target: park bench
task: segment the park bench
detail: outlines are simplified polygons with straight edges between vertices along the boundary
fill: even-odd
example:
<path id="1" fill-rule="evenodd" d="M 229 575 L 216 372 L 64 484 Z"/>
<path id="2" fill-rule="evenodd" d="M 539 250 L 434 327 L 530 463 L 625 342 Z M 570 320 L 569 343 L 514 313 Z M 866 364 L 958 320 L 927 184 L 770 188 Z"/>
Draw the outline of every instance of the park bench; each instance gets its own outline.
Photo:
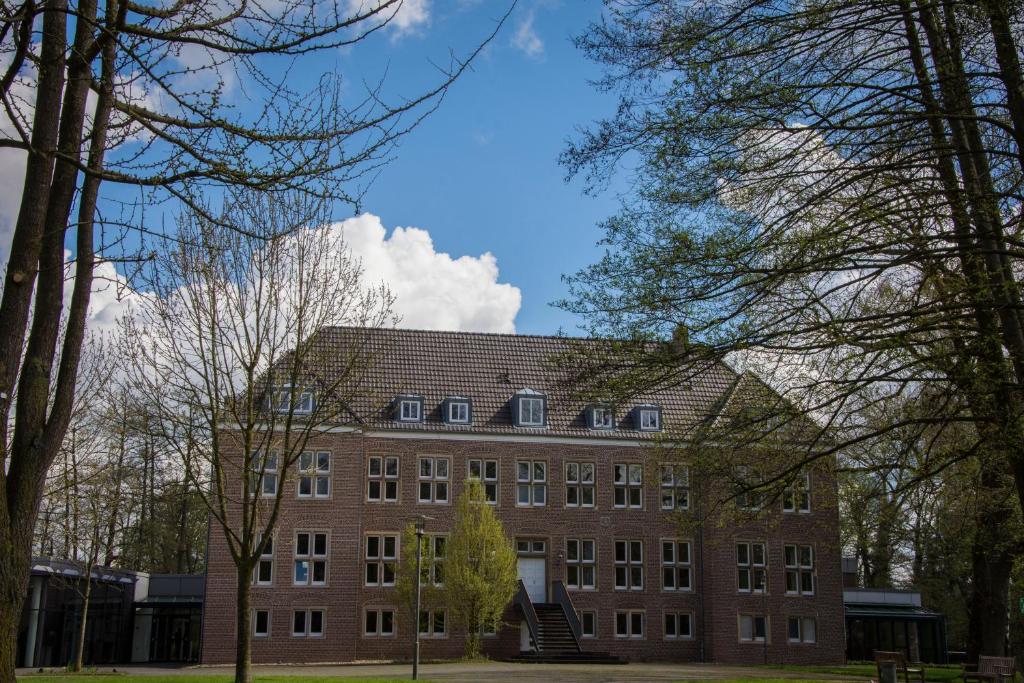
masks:
<path id="1" fill-rule="evenodd" d="M 923 683 L 925 679 L 923 667 L 917 666 L 908 666 L 904 652 L 882 651 L 875 650 L 874 654 L 880 682 L 882 679 L 882 662 L 889 662 L 894 663 L 897 675 L 902 674 L 905 683 L 908 683 L 911 676 Z"/>
<path id="2" fill-rule="evenodd" d="M 1014 680 L 1016 671 L 1015 658 L 1009 657 L 979 656 L 978 664 L 974 665 L 963 665 L 963 683 L 970 681 L 1001 681 L 1005 679 Z"/>

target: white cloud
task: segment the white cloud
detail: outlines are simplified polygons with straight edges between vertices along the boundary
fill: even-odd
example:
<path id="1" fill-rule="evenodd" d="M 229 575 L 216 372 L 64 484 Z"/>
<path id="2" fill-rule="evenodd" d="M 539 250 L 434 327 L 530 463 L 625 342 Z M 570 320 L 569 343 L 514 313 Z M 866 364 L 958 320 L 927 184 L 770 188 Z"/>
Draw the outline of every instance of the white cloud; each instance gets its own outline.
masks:
<path id="1" fill-rule="evenodd" d="M 511 42 L 512 46 L 520 50 L 529 57 L 534 59 L 538 59 L 542 57 L 544 53 L 544 44 L 534 28 L 534 12 L 531 10 L 520 20 L 512 37 Z"/>
<path id="2" fill-rule="evenodd" d="M 366 283 L 384 282 L 396 297 L 395 312 L 402 317 L 400 326 L 410 328 L 510 333 L 515 331 L 515 317 L 521 305 L 521 294 L 519 288 L 498 281 L 499 272 L 496 258 L 489 252 L 476 256 L 465 255 L 455 258 L 446 253 L 437 252 L 428 231 L 414 227 L 395 227 L 389 238 L 380 218 L 372 214 L 365 213 L 332 226 L 342 231 L 347 245 L 362 262 Z"/>
<path id="3" fill-rule="evenodd" d="M 392 39 L 397 39 L 416 32 L 421 28 L 429 24 L 431 16 L 431 0 L 402 0 L 397 12 L 393 7 L 385 8 L 380 16 L 380 21 L 394 14 L 389 23 Z M 349 14 L 364 13 L 383 4 L 386 0 L 348 0 Z M 375 17 L 374 21 L 379 21 Z"/>

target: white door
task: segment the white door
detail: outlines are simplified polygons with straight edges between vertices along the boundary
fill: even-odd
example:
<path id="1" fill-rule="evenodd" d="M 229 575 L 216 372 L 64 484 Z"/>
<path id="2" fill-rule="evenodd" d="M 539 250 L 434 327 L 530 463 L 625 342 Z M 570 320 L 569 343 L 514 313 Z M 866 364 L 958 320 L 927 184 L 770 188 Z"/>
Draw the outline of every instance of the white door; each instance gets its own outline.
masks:
<path id="1" fill-rule="evenodd" d="M 531 601 L 535 603 L 542 603 L 546 602 L 545 558 L 521 557 L 518 560 L 518 569 L 519 577 L 523 582 Z"/>

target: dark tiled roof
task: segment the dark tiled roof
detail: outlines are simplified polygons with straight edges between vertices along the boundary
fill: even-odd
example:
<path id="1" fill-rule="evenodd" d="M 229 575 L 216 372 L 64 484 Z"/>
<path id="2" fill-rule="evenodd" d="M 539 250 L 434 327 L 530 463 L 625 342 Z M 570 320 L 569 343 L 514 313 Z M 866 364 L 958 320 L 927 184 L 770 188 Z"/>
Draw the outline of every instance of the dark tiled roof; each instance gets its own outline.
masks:
<path id="1" fill-rule="evenodd" d="M 595 348 L 601 341 L 567 337 L 340 327 L 322 329 L 313 341 L 328 358 L 345 358 L 347 348 L 360 346 L 371 365 L 365 369 L 360 388 L 350 406 L 356 420 L 371 429 L 537 434 L 595 438 L 653 438 L 652 434 L 637 431 L 629 413 L 634 406 L 647 403 L 661 405 L 665 429 L 672 432 L 686 431 L 711 417 L 738 376 L 725 366 L 715 365 L 682 386 L 636 395 L 615 408 L 616 430 L 588 430 L 584 415 L 586 402 L 573 395 L 569 370 L 551 361 L 574 349 Z M 513 426 L 509 403 L 514 393 L 521 389 L 531 389 L 548 394 L 548 427 L 532 429 Z M 425 399 L 425 419 L 423 423 L 403 424 L 393 419 L 391 401 L 399 394 L 423 395 Z M 446 426 L 441 415 L 441 401 L 450 396 L 470 397 L 473 403 L 473 426 Z M 346 362 L 338 360 L 338 368 L 344 367 Z M 325 380 L 332 374 L 328 367 Z"/>

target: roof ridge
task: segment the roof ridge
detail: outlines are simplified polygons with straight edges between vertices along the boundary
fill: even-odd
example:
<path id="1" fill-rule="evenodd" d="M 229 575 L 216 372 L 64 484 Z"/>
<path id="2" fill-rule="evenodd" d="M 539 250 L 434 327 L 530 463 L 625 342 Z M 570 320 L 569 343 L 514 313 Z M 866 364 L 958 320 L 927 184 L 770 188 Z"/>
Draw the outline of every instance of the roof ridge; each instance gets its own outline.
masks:
<path id="1" fill-rule="evenodd" d="M 366 327 L 350 325 L 326 325 L 320 330 L 353 330 L 374 332 L 401 333 L 431 333 L 452 336 L 472 336 L 529 339 L 549 339 L 571 341 L 598 342 L 605 341 L 621 341 L 614 338 L 604 337 L 573 336 L 561 334 L 520 334 L 515 332 L 509 333 L 454 330 L 441 330 L 421 328 L 387 327 Z"/>

